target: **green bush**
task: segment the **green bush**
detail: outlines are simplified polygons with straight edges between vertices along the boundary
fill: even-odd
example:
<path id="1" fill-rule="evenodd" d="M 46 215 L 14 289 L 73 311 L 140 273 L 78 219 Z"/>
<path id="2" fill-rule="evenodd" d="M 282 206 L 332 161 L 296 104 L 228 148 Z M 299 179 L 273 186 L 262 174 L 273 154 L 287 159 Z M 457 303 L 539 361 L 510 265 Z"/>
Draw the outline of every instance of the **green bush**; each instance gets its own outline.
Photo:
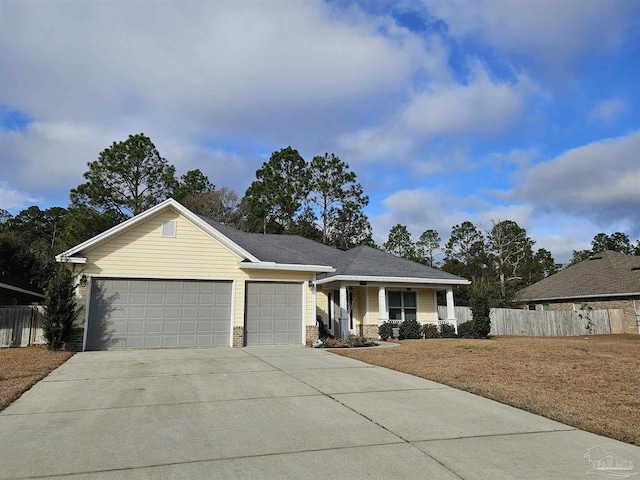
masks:
<path id="1" fill-rule="evenodd" d="M 389 338 L 392 337 L 392 330 L 395 326 L 396 325 L 389 322 L 384 322 L 383 324 L 379 326 L 378 331 L 379 337 L 380 335 L 381 340 L 385 341 Z"/>
<path id="2" fill-rule="evenodd" d="M 441 338 L 440 337 L 440 333 L 438 329 L 437 325 L 431 324 L 425 324 L 423 327 L 423 334 L 425 339 Z"/>
<path id="3" fill-rule="evenodd" d="M 49 282 L 46 290 L 44 306 L 44 315 L 42 325 L 43 334 L 50 350 L 59 350 L 63 348 L 64 344 L 70 341 L 72 336 L 73 325 L 77 312 L 76 300 L 73 281 L 71 273 L 66 267 L 60 266 L 56 271 Z"/>
<path id="4" fill-rule="evenodd" d="M 455 328 L 452 324 L 446 323 L 440 325 L 440 334 L 442 338 L 455 338 L 459 335 L 456 334 Z"/>
<path id="5" fill-rule="evenodd" d="M 413 319 L 403 321 L 399 326 L 399 339 L 422 339 L 422 326 L 417 320 Z"/>
<path id="6" fill-rule="evenodd" d="M 491 326 L 490 315 L 490 311 L 495 295 L 495 291 L 487 280 L 483 278 L 475 279 L 474 280 L 469 290 L 469 299 L 473 322 L 475 338 L 488 338 Z"/>
<path id="7" fill-rule="evenodd" d="M 366 347 L 374 346 L 377 344 L 371 340 L 366 338 L 353 335 L 349 335 L 346 339 L 331 337 L 326 338 L 321 346 L 323 348 L 343 348 Z"/>
<path id="8" fill-rule="evenodd" d="M 461 324 L 458 327 L 458 337 L 461 338 L 477 338 L 474 328 L 473 322 L 469 321 Z"/>

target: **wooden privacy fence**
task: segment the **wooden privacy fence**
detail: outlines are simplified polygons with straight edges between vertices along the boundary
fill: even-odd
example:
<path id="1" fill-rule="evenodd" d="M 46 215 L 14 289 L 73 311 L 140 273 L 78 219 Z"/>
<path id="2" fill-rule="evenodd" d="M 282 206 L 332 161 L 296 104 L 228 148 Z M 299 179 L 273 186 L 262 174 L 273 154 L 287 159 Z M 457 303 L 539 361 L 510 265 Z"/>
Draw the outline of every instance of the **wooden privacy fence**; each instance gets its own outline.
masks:
<path id="1" fill-rule="evenodd" d="M 32 345 L 45 344 L 46 342 L 42 334 L 41 323 L 44 310 L 42 306 L 37 306 L 0 306 L 0 348 L 27 346 Z"/>
<path id="2" fill-rule="evenodd" d="M 581 312 L 569 311 L 533 311 L 521 309 L 512 309 L 492 308 L 490 313 L 491 323 L 490 335 L 539 336 L 578 336 L 587 335 L 586 320 L 578 317 Z M 617 327 L 623 314 L 622 310 L 591 310 L 589 314 L 593 325 L 592 334 L 625 333 Z M 470 307 L 454 307 L 458 326 L 472 319 Z M 446 319 L 446 306 L 438 306 L 438 314 L 440 319 Z"/>

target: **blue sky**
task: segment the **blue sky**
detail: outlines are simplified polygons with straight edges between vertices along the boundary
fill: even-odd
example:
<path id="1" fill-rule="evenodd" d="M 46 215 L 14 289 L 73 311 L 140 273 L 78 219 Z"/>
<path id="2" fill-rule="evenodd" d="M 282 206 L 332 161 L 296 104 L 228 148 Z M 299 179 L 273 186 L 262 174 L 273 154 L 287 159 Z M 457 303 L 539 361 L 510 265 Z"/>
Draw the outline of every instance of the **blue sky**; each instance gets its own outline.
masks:
<path id="1" fill-rule="evenodd" d="M 0 1 L 0 207 L 15 213 L 30 205 L 67 207 L 69 190 L 81 183 L 87 162 L 95 160 L 101 150 L 133 133 L 145 132 L 179 173 L 198 167 L 218 186 L 228 186 L 242 194 L 269 153 L 291 144 L 307 159 L 331 151 L 350 164 L 372 200 L 367 210 L 378 243 L 397 222 L 407 225 L 416 239 L 423 230 L 435 227 L 446 240 L 452 226 L 466 220 L 489 226 L 492 221 L 515 220 L 559 261 L 566 261 L 574 249 L 588 248 L 594 233 L 622 231 L 634 239 L 640 238 L 640 1 L 452 1 L 158 2 L 28 2 Z"/>

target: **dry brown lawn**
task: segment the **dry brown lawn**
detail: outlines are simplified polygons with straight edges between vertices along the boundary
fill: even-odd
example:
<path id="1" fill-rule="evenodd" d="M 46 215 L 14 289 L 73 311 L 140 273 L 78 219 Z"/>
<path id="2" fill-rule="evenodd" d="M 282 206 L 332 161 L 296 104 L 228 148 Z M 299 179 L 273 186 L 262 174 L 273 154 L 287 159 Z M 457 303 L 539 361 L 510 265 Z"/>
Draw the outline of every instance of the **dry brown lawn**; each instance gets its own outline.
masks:
<path id="1" fill-rule="evenodd" d="M 30 347 L 0 349 L 0 410 L 2 410 L 37 382 L 72 356 L 73 352 L 57 351 L 50 351 L 44 346 L 34 346 Z"/>
<path id="2" fill-rule="evenodd" d="M 640 335 L 607 335 L 607 336 L 537 338 L 527 337 L 499 337 L 489 340 L 448 339 L 404 340 L 399 348 L 331 350 L 335 353 L 425 378 L 505 403 L 575 427 L 640 446 Z"/>

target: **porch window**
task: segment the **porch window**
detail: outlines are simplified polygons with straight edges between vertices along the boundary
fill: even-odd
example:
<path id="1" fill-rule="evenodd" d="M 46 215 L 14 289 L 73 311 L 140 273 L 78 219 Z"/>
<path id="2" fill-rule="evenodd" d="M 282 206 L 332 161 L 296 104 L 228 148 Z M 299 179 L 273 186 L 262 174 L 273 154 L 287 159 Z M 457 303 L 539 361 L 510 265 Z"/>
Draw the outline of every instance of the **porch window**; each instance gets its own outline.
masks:
<path id="1" fill-rule="evenodd" d="M 416 292 L 410 291 L 389 291 L 388 295 L 389 311 L 389 319 L 398 321 L 411 320 L 417 320 L 417 307 Z"/>

